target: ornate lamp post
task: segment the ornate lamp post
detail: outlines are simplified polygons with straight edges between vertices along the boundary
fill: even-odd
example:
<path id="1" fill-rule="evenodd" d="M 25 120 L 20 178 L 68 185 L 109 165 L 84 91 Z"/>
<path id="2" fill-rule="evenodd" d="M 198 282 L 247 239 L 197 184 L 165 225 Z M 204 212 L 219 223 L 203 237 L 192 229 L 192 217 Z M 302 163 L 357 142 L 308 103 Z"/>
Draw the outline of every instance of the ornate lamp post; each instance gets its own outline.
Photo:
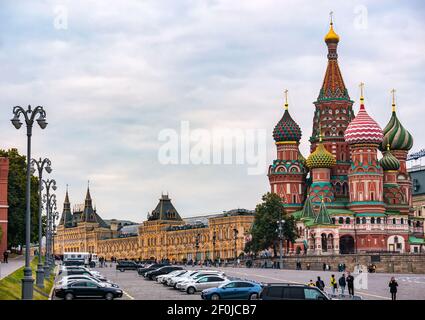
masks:
<path id="1" fill-rule="evenodd" d="M 216 239 L 217 239 L 216 235 L 216 231 L 213 232 L 212 242 L 213 246 L 212 259 L 215 265 L 215 261 L 216 255 L 215 256 L 216 249 Z"/>
<path id="2" fill-rule="evenodd" d="M 57 190 L 56 182 L 53 178 L 48 180 L 43 180 L 43 187 L 46 191 L 45 196 L 43 200 L 46 205 L 46 213 L 47 217 L 46 230 L 46 240 L 45 251 L 44 272 L 44 276 L 47 280 L 50 276 L 49 245 L 50 247 L 50 232 L 52 216 L 52 212 L 56 209 L 56 198 L 55 194 L 50 194 L 50 189 Z"/>
<path id="3" fill-rule="evenodd" d="M 52 245 L 51 247 L 52 263 L 51 265 L 52 271 L 55 265 L 55 262 L 54 239 L 56 232 L 56 225 L 55 223 L 58 218 L 59 218 L 59 214 L 56 210 L 53 215 L 52 223 L 53 225 L 51 229 L 51 237 Z"/>
<path id="4" fill-rule="evenodd" d="M 40 157 L 39 160 L 32 159 L 31 164 L 33 169 L 38 171 L 39 183 L 39 221 L 38 219 L 39 227 L 39 236 L 38 234 L 39 241 L 38 264 L 36 274 L 36 285 L 41 288 L 44 288 L 44 272 L 42 260 L 42 227 L 43 229 L 42 222 L 42 192 L 43 184 L 42 186 L 43 173 L 44 169 L 49 175 L 52 171 L 51 166 L 51 161 L 46 158 L 43 161 Z"/>
<path id="5" fill-rule="evenodd" d="M 283 226 L 285 222 L 285 220 L 281 219 L 277 221 L 278 229 L 277 229 L 279 240 L 280 258 L 279 264 L 279 268 L 282 268 L 283 266 L 283 237 L 284 239 L 283 230 Z"/>
<path id="6" fill-rule="evenodd" d="M 234 251 L 235 267 L 237 263 L 237 239 L 239 231 L 235 228 L 233 229 L 234 239 Z"/>
<path id="7" fill-rule="evenodd" d="M 27 161 L 26 184 L 26 215 L 25 219 L 26 229 L 26 241 L 24 277 L 22 280 L 22 300 L 33 300 L 33 284 L 32 271 L 30 265 L 30 249 L 31 227 L 31 208 L 30 204 L 31 190 L 31 141 L 33 124 L 37 115 L 38 115 L 37 122 L 41 129 L 45 129 L 47 125 L 46 118 L 46 113 L 42 106 L 38 106 L 33 110 L 29 104 L 27 110 L 19 106 L 14 106 L 13 111 L 14 117 L 10 120 L 16 129 L 20 129 L 23 123 L 20 120 L 20 116 L 23 116 L 26 124 L 27 132 Z"/>
<path id="8" fill-rule="evenodd" d="M 195 241 L 196 252 L 195 255 L 195 261 L 197 262 L 198 257 L 198 253 L 200 244 L 199 245 L 201 235 L 200 234 L 199 232 L 196 236 Z"/>

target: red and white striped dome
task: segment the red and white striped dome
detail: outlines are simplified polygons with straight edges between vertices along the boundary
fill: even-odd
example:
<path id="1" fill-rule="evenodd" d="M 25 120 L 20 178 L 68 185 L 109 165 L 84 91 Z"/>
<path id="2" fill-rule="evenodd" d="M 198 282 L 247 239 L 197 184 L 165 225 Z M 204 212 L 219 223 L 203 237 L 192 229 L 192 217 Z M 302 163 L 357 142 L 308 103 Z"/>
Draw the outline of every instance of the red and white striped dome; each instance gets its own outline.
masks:
<path id="1" fill-rule="evenodd" d="M 358 113 L 354 120 L 352 120 L 346 130 L 344 135 L 345 141 L 349 144 L 369 143 L 378 144 L 382 143 L 383 137 L 383 132 L 381 128 L 376 121 L 371 118 L 366 111 L 363 103 L 361 103 L 359 112 Z"/>

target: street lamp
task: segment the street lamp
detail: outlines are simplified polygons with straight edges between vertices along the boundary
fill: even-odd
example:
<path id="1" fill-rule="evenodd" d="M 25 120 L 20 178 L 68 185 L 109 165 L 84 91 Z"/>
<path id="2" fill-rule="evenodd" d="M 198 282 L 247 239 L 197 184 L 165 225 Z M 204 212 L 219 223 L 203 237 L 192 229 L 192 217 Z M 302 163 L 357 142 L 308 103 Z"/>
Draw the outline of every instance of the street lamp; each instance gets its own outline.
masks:
<path id="1" fill-rule="evenodd" d="M 26 184 L 26 212 L 25 221 L 26 229 L 25 236 L 26 238 L 25 247 L 26 245 L 24 276 L 22 280 L 22 300 L 33 300 L 33 283 L 32 272 L 30 264 L 30 249 L 31 227 L 31 207 L 30 203 L 31 199 L 31 160 L 31 144 L 32 130 L 35 118 L 38 114 L 37 122 L 41 129 L 45 129 L 47 125 L 46 118 L 46 113 L 42 106 L 37 106 L 33 111 L 30 104 L 26 110 L 18 105 L 13 108 L 13 117 L 11 121 L 13 125 L 16 129 L 20 129 L 23 123 L 21 122 L 20 117 L 22 115 L 25 121 L 27 130 L 27 161 Z"/>
<path id="2" fill-rule="evenodd" d="M 277 230 L 279 238 L 279 242 L 280 256 L 279 268 L 282 268 L 283 266 L 283 236 L 284 238 L 283 231 L 283 226 L 285 222 L 285 220 L 281 219 L 277 221 L 278 228 Z"/>
<path id="3" fill-rule="evenodd" d="M 212 259 L 214 263 L 215 265 L 215 261 L 216 255 L 215 257 L 216 245 L 216 230 L 215 232 L 214 230 L 212 239 L 213 247 Z"/>
<path id="4" fill-rule="evenodd" d="M 50 276 L 50 263 L 49 259 L 50 235 L 50 230 L 52 217 L 52 213 L 56 208 L 56 194 L 50 194 L 50 189 L 57 190 L 56 182 L 53 178 L 48 180 L 42 180 L 42 186 L 46 192 L 44 196 L 43 201 L 46 205 L 46 214 L 47 218 L 46 225 L 46 238 L 45 251 L 44 272 L 44 276 L 47 280 Z"/>
<path id="5" fill-rule="evenodd" d="M 198 254 L 200 243 L 199 245 L 201 235 L 200 234 L 199 232 L 196 236 L 195 241 L 196 252 L 195 255 L 195 261 L 196 263 L 198 258 Z"/>
<path id="6" fill-rule="evenodd" d="M 239 231 L 235 228 L 233 229 L 234 237 L 234 252 L 235 260 L 235 264 L 236 266 L 237 258 L 237 238 Z"/>
<path id="7" fill-rule="evenodd" d="M 54 238 L 56 234 L 56 225 L 55 223 L 59 217 L 59 214 L 56 210 L 53 215 L 53 219 L 52 234 L 52 238 L 51 236 L 52 242 L 51 250 L 52 252 L 52 262 L 53 262 L 51 266 L 53 271 L 53 269 L 55 265 L 55 261 L 54 246 Z"/>
<path id="8" fill-rule="evenodd" d="M 42 260 L 42 252 L 41 254 L 42 248 L 42 187 L 43 171 L 45 170 L 49 175 L 52 171 L 51 166 L 51 161 L 46 157 L 43 161 L 40 157 L 39 160 L 31 159 L 31 165 L 33 170 L 37 169 L 39 178 L 39 215 L 38 219 L 39 227 L 39 241 L 38 264 L 36 272 L 36 285 L 41 288 L 44 288 L 44 272 Z"/>

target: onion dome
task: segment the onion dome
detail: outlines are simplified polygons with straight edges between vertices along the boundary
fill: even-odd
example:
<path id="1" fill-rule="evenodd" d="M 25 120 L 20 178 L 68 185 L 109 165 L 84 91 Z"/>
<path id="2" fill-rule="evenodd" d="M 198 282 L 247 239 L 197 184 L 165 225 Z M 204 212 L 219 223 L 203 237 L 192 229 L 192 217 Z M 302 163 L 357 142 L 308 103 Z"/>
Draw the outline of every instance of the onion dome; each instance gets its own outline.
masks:
<path id="1" fill-rule="evenodd" d="M 383 134 L 382 130 L 376 121 L 370 117 L 366 111 L 364 104 L 363 89 L 363 84 L 361 84 L 361 90 L 362 92 L 360 100 L 360 109 L 356 117 L 351 121 L 346 130 L 344 135 L 345 141 L 349 144 L 360 144 L 364 143 L 377 144 L 381 144 L 383 138 Z"/>
<path id="2" fill-rule="evenodd" d="M 307 159 L 306 162 L 309 169 L 320 168 L 331 168 L 336 165 L 336 160 L 334 156 L 328 151 L 327 151 L 322 142 L 322 135 L 320 134 L 319 138 L 319 142 L 317 145 L 316 150 L 312 153 L 310 155 Z"/>
<path id="3" fill-rule="evenodd" d="M 278 122 L 273 131 L 273 136 L 276 143 L 289 142 L 299 142 L 302 135 L 301 130 L 299 126 L 292 118 L 289 113 L 288 109 L 287 94 L 287 90 L 285 90 L 285 111 L 280 121 Z"/>
<path id="4" fill-rule="evenodd" d="M 390 146 L 388 143 L 387 148 L 387 150 L 384 154 L 383 158 L 380 160 L 380 164 L 382 167 L 384 171 L 395 171 L 399 170 L 400 166 L 400 163 L 398 159 L 394 156 L 392 154 L 390 151 Z"/>
<path id="5" fill-rule="evenodd" d="M 340 39 L 339 35 L 337 34 L 336 33 L 333 28 L 332 13 L 331 11 L 330 18 L 331 16 L 330 28 L 328 32 L 324 38 L 324 41 L 327 43 L 331 42 L 338 43 Z"/>
<path id="6" fill-rule="evenodd" d="M 388 143 L 390 146 L 391 150 L 405 150 L 407 151 L 411 149 L 413 145 L 413 139 L 411 134 L 403 127 L 398 118 L 396 114 L 396 107 L 394 94 L 395 90 L 393 92 L 392 115 L 389 122 L 384 129 L 383 134 L 384 132 L 384 137 L 382 143 L 380 147 L 381 150 L 385 150 Z"/>

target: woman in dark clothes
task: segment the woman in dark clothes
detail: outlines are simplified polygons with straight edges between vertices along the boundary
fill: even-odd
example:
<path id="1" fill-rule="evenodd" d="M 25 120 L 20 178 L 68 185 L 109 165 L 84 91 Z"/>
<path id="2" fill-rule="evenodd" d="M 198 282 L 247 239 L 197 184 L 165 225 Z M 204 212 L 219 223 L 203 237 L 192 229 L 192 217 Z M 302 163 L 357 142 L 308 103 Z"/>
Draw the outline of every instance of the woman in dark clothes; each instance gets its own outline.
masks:
<path id="1" fill-rule="evenodd" d="M 392 277 L 389 283 L 389 286 L 392 300 L 396 300 L 396 297 L 398 284 L 394 277 Z"/>

